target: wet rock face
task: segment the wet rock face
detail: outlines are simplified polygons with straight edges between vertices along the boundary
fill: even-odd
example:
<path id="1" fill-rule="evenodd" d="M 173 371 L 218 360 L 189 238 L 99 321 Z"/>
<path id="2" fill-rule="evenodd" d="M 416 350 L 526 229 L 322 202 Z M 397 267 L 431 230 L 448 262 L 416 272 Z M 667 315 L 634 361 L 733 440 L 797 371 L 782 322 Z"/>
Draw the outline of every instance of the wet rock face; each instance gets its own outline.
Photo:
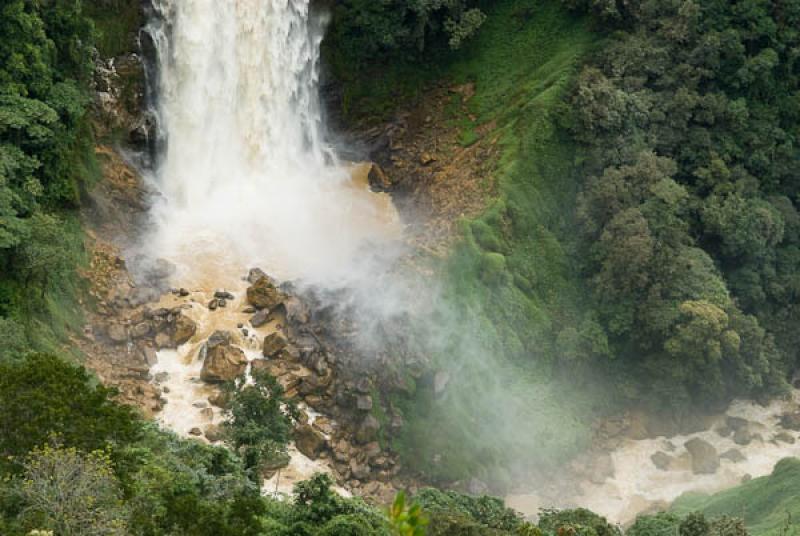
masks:
<path id="1" fill-rule="evenodd" d="M 382 192 L 390 190 L 392 188 L 393 184 L 391 180 L 380 166 L 376 163 L 372 163 L 368 173 L 368 181 L 372 190 Z"/>
<path id="2" fill-rule="evenodd" d="M 217 330 L 208 340 L 200 353 L 205 355 L 201 372 L 201 380 L 211 383 L 220 383 L 234 379 L 245 372 L 247 365 L 247 358 L 242 350 L 232 345 L 232 335 L 228 332 Z"/>
<path id="3" fill-rule="evenodd" d="M 157 125 L 155 116 L 147 112 L 144 105 L 145 85 L 145 69 L 141 56 L 135 53 L 131 53 L 114 58 L 104 59 L 96 58 L 93 83 L 95 90 L 94 102 L 97 120 L 96 127 L 101 135 L 114 131 L 121 131 L 127 135 L 126 143 L 139 150 L 151 150 L 150 145 L 155 142 Z"/>
<path id="4" fill-rule="evenodd" d="M 272 309 L 284 301 L 285 297 L 270 278 L 266 276 L 261 276 L 248 288 L 246 294 L 248 303 L 257 309 Z"/>
<path id="5" fill-rule="evenodd" d="M 708 442 L 699 438 L 693 438 L 684 444 L 691 457 L 692 471 L 696 474 L 715 474 L 720 465 L 720 457 L 716 449 Z"/>

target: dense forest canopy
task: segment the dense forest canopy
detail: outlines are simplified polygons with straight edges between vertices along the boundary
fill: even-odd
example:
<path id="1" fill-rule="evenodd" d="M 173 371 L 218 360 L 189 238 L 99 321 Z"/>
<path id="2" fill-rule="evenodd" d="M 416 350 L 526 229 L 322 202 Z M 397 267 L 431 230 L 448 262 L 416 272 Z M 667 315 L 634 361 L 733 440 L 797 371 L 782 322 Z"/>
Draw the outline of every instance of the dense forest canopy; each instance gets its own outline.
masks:
<path id="1" fill-rule="evenodd" d="M 583 7 L 598 14 L 598 22 L 618 28 L 600 54 L 580 73 L 570 102 L 574 110 L 572 132 L 586 150 L 585 181 L 577 206 L 587 254 L 586 275 L 608 334 L 622 358 L 633 365 L 661 401 L 672 403 L 684 401 L 713 402 L 736 396 L 778 393 L 797 362 L 798 257 L 798 129 L 800 66 L 800 3 L 794 2 L 647 1 L 626 3 L 586 2 Z"/>

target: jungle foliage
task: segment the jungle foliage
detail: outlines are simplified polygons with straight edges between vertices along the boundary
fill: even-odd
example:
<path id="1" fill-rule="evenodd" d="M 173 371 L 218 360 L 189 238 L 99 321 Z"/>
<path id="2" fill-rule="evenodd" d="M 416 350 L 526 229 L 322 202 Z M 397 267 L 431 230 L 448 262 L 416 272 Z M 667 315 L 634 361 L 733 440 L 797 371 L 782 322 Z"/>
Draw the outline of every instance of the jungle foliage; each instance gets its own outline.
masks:
<path id="1" fill-rule="evenodd" d="M 798 271 L 800 267 L 798 135 L 800 84 L 800 1 L 643 0 L 635 2 L 570 2 L 595 13 L 598 27 L 612 32 L 604 49 L 579 73 L 571 99 L 571 133 L 586 153 L 582 168 L 586 178 L 578 198 L 578 218 L 584 243 L 585 273 L 597 311 L 619 362 L 615 370 L 629 378 L 630 395 L 673 406 L 691 403 L 720 403 L 736 397 L 779 393 L 785 386 L 786 374 L 798 360 Z"/>

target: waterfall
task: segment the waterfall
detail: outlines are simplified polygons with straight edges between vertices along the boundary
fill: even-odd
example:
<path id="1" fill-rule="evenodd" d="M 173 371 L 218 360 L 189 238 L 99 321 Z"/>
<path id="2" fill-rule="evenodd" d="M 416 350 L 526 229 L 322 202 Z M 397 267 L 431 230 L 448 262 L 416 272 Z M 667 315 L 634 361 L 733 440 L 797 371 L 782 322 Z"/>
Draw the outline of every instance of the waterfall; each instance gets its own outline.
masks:
<path id="1" fill-rule="evenodd" d="M 153 182 L 162 195 L 153 206 L 154 231 L 146 241 L 151 254 L 173 260 L 186 275 L 210 258 L 236 260 L 237 265 L 258 263 L 281 276 L 325 280 L 351 270 L 363 244 L 385 238 L 386 206 L 363 188 L 352 183 L 352 167 L 341 164 L 325 140 L 318 89 L 320 66 L 320 46 L 327 20 L 324 14 L 311 12 L 309 0 L 153 0 L 157 19 L 149 26 L 158 55 L 156 90 L 160 124 L 167 141 Z"/>

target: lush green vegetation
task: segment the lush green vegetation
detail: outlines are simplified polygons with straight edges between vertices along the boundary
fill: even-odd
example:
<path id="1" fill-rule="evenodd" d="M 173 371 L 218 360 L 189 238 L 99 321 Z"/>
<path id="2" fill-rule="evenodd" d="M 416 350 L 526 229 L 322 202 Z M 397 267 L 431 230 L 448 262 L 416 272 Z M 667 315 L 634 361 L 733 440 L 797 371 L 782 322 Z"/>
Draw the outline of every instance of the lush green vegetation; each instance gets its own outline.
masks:
<path id="1" fill-rule="evenodd" d="M 254 371 L 251 384 L 243 376 L 228 386 L 226 396 L 229 400 L 225 410 L 227 419 L 222 426 L 227 443 L 235 450 L 244 461 L 246 467 L 256 480 L 266 467 L 288 460 L 287 446 L 289 442 L 293 420 L 296 416 L 296 409 L 293 403 L 283 398 L 284 390 L 275 378 L 261 371 Z"/>
<path id="2" fill-rule="evenodd" d="M 584 274 L 591 287 L 594 304 L 617 359 L 616 375 L 626 379 L 627 394 L 663 405 L 724 402 L 733 396 L 778 393 L 786 384 L 786 374 L 796 363 L 798 243 L 797 178 L 798 93 L 800 78 L 795 57 L 799 42 L 800 2 L 741 1 L 670 2 L 644 1 L 629 5 L 584 2 L 602 10 L 597 23 L 619 28 L 599 56 L 583 69 L 572 97 L 572 134 L 586 151 L 583 170 L 587 177 L 577 203 L 586 260 Z"/>
<path id="3" fill-rule="evenodd" d="M 31 530 L 49 530 L 60 536 L 129 534 L 134 535 L 282 536 L 358 536 L 422 535 L 428 525 L 432 534 L 535 534 L 521 530 L 532 527 L 496 499 L 467 497 L 450 492 L 423 490 L 412 505 L 399 499 L 387 514 L 356 499 L 344 499 L 331 490 L 331 479 L 321 474 L 296 486 L 294 499 L 288 502 L 261 496 L 257 477 L 233 449 L 208 446 L 198 441 L 181 439 L 137 417 L 130 408 L 119 406 L 108 398 L 114 392 L 93 384 L 85 370 L 49 355 L 29 354 L 18 359 L 0 361 L 0 419 L 0 534 L 26 536 Z M 247 423 L 248 430 L 261 423 L 274 420 L 258 418 Z M 430 522 L 421 509 L 431 510 Z"/>
<path id="4" fill-rule="evenodd" d="M 586 444 L 589 432 L 584 419 L 604 397 L 594 396 L 602 382 L 572 383 L 575 371 L 581 371 L 591 359 L 609 359 L 610 353 L 604 331 L 583 298 L 576 226 L 571 208 L 580 184 L 574 143 L 562 125 L 566 120 L 565 100 L 582 62 L 598 43 L 587 18 L 571 14 L 557 2 L 506 0 L 484 7 L 487 18 L 479 32 L 457 52 L 441 56 L 437 70 L 451 85 L 474 84 L 475 94 L 467 103 L 470 117 L 455 106 L 450 120 L 465 133 L 465 146 L 476 142 L 478 127 L 491 123 L 497 127 L 487 135 L 496 138 L 504 153 L 496 171 L 499 194 L 480 219 L 463 224 L 464 238 L 443 270 L 449 285 L 448 303 L 437 321 L 439 328 L 427 353 L 437 356 L 437 366 L 449 372 L 449 381 L 444 396 L 437 396 L 432 385 L 420 382 L 409 399 L 392 401 L 403 408 L 408 426 L 395 444 L 410 464 L 430 478 L 453 480 L 475 477 L 502 488 L 522 460 L 553 464 L 568 458 Z M 371 99 L 384 94 L 380 85 Z"/>
<path id="5" fill-rule="evenodd" d="M 476 95 L 467 102 L 470 117 L 454 117 L 466 146 L 478 142 L 478 127 L 494 121 L 503 152 L 495 170 L 500 192 L 480 218 L 463 223 L 464 239 L 444 268 L 453 309 L 463 312 L 436 350 L 442 363 L 459 363 L 443 399 L 419 384 L 405 407 L 409 425 L 398 445 L 411 463 L 429 475 L 452 479 L 475 475 L 503 480 L 502 471 L 483 469 L 533 451 L 546 461 L 571 452 L 582 443 L 580 416 L 589 405 L 601 410 L 610 400 L 684 412 L 695 406 L 719 406 L 736 396 L 772 396 L 785 390 L 787 375 L 797 363 L 798 234 L 798 62 L 800 3 L 782 1 L 640 1 L 634 2 L 505 0 L 479 6 L 487 17 L 477 33 L 456 52 L 432 46 L 417 64 L 420 73 L 407 77 L 406 63 L 376 62 L 383 81 L 401 80 L 392 94 L 383 83 L 343 78 L 344 93 L 366 105 L 351 108 L 381 112 L 378 102 L 396 97 L 406 86 L 437 78 L 455 84 L 473 81 Z M 359 19 L 337 29 L 339 42 L 356 33 Z M 614 389 L 593 397 L 586 387 L 602 387 L 605 378 L 613 378 Z M 498 422 L 525 424 L 510 431 Z"/>
<path id="6" fill-rule="evenodd" d="M 41 348 L 54 348 L 67 329 L 76 327 L 80 319 L 69 304 L 76 285 L 75 269 L 83 260 L 80 227 L 74 212 L 79 204 L 81 188 L 96 176 L 91 129 L 88 116 L 88 82 L 92 68 L 90 56 L 93 26 L 82 12 L 80 2 L 35 2 L 15 0 L 2 3 L 0 21 L 0 182 L 0 333 L 24 346 L 33 344 Z"/>
<path id="7" fill-rule="evenodd" d="M 800 517 L 800 501 L 797 490 L 800 485 L 800 460 L 788 458 L 779 462 L 770 475 L 753 479 L 735 488 L 712 495 L 696 494 L 687 494 L 678 499 L 671 509 L 679 516 L 692 511 L 699 511 L 708 516 L 735 516 L 742 519 L 750 533 L 756 535 L 782 535 L 795 534 L 797 521 Z"/>
<path id="8" fill-rule="evenodd" d="M 409 505 L 403 495 L 385 512 L 356 499 L 345 499 L 331 490 L 331 478 L 320 474 L 296 486 L 294 499 L 282 501 L 262 496 L 258 485 L 249 477 L 246 462 L 230 449 L 205 445 L 199 441 L 182 439 L 138 418 L 130 409 L 118 406 L 107 398 L 113 393 L 91 383 L 84 369 L 49 356 L 32 354 L 17 360 L 0 363 L 0 377 L 9 379 L 0 391 L 0 407 L 4 407 L 0 451 L 0 533 L 10 536 L 29 535 L 32 530 L 52 531 L 59 536 L 88 535 L 287 536 L 421 536 L 425 534 L 447 536 L 552 536 L 570 534 L 585 536 L 619 536 L 622 532 L 602 518 L 586 510 L 544 511 L 537 525 L 524 521 L 499 500 L 423 488 Z M 681 536 L 747 536 L 740 522 L 725 517 L 709 522 L 699 513 L 682 518 L 662 513 L 654 518 L 641 518 L 631 530 L 638 536 L 657 536 L 677 533 Z M 757 520 L 771 521 L 787 505 L 797 477 L 798 462 L 789 460 L 778 466 L 766 489 L 761 478 L 749 484 Z M 35 422 L 19 433 L 7 433 L 24 424 L 34 414 Z"/>

